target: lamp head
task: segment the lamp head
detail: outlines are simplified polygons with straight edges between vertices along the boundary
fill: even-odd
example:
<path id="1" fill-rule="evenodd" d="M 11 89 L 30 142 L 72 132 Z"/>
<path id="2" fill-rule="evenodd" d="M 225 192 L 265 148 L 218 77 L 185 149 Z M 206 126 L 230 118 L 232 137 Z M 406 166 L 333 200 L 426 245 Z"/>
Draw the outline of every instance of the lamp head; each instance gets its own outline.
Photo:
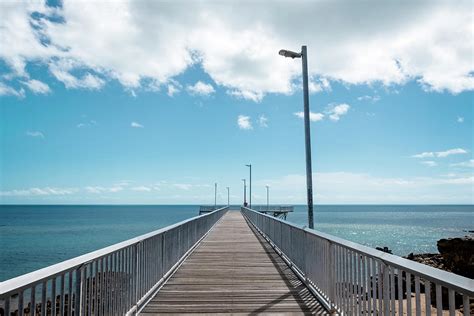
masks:
<path id="1" fill-rule="evenodd" d="M 279 51 L 279 55 L 286 57 L 292 58 L 292 59 L 296 58 L 300 58 L 302 56 L 301 53 L 297 53 L 292 51 L 282 49 L 282 50 Z"/>

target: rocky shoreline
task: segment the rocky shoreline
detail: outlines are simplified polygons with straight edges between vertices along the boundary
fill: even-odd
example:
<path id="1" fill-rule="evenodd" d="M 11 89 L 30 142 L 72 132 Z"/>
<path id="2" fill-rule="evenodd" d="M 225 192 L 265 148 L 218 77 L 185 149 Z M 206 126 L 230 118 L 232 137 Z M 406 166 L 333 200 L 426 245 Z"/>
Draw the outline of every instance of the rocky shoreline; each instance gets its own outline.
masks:
<path id="1" fill-rule="evenodd" d="M 474 239 L 472 235 L 464 236 L 465 237 L 455 238 L 441 239 L 437 241 L 437 248 L 440 253 L 427 253 L 417 254 L 411 253 L 407 256 L 405 258 L 440 269 L 458 274 L 459 275 L 470 278 L 474 278 Z"/>
<path id="2" fill-rule="evenodd" d="M 437 246 L 439 253 L 429 253 L 415 254 L 411 253 L 404 258 L 411 260 L 436 268 L 463 276 L 469 278 L 474 278 L 474 239 L 472 235 L 459 238 L 455 238 L 441 239 L 437 241 Z M 462 306 L 464 308 L 461 296 L 456 293 L 455 300 L 455 308 L 458 309 Z M 442 296 L 443 307 L 448 305 L 448 292 L 443 287 Z M 436 304 L 436 296 L 435 289 L 432 287 L 430 292 L 431 302 Z M 469 307 L 471 315 L 474 315 L 474 303 L 472 299 Z"/>

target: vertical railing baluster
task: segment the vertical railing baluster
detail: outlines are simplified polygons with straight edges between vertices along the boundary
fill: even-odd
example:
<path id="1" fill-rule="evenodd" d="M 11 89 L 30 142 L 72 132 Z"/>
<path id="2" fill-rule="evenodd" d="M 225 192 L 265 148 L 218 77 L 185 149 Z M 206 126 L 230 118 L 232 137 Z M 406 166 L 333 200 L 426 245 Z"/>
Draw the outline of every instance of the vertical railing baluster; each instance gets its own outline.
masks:
<path id="1" fill-rule="evenodd" d="M 66 272 L 60 276 L 60 287 L 59 298 L 60 296 L 59 303 L 59 314 L 60 316 L 64 316 L 64 312 L 65 296 L 65 282 Z"/>
<path id="2" fill-rule="evenodd" d="M 23 316 L 24 314 L 24 294 L 23 290 L 18 293 L 18 314 L 19 316 Z M 5 310 L 5 315 L 8 315 L 6 311 Z"/>
<path id="3" fill-rule="evenodd" d="M 451 316 L 455 316 L 455 294 L 454 290 L 450 289 L 448 289 L 448 293 L 449 307 L 449 315 Z"/>
<path id="4" fill-rule="evenodd" d="M 436 298 L 436 302 L 437 316 L 442 316 L 443 312 L 442 294 L 442 290 L 441 285 L 437 284 L 435 286 Z"/>
<path id="5" fill-rule="evenodd" d="M 84 315 L 85 314 L 85 310 L 83 308 L 83 302 L 85 299 L 85 292 L 83 291 L 85 284 L 85 276 L 84 267 L 86 266 L 82 266 L 76 270 L 75 281 L 76 285 L 74 301 L 74 316 Z M 71 296 L 71 304 L 72 302 L 72 294 Z M 71 311 L 72 309 L 72 304 L 70 307 Z"/>
<path id="6" fill-rule="evenodd" d="M 391 311 L 391 315 L 395 316 L 396 315 L 395 306 L 395 293 L 396 295 L 395 288 L 395 272 L 394 267 L 387 265 L 388 273 L 389 271 L 390 283 L 390 294 L 391 308 L 390 306 Z"/>
<path id="7" fill-rule="evenodd" d="M 87 309 L 87 264 L 86 264 L 82 267 L 81 274 L 81 283 L 80 281 L 81 287 L 80 293 L 81 303 L 79 313 L 79 315 L 83 316 L 87 315 L 88 310 Z"/>
<path id="8" fill-rule="evenodd" d="M 425 280 L 424 284 L 425 288 L 425 312 L 426 316 L 431 316 L 431 286 L 430 281 L 426 280 Z"/>
<path id="9" fill-rule="evenodd" d="M 372 285 L 371 266 L 371 259 L 370 257 L 366 257 L 366 267 L 367 271 L 366 275 L 367 293 L 367 312 L 368 316 L 373 314 L 372 305 Z"/>
<path id="10" fill-rule="evenodd" d="M 383 315 L 384 311 L 384 285 L 384 281 L 383 264 L 381 261 L 377 261 L 377 270 L 378 290 L 378 304 L 379 314 Z"/>
<path id="11" fill-rule="evenodd" d="M 406 281 L 407 295 L 407 315 L 412 315 L 412 310 L 411 303 L 412 299 L 411 290 L 411 273 L 407 272 L 405 273 L 406 277 Z"/>
<path id="12" fill-rule="evenodd" d="M 469 316 L 470 314 L 470 301 L 469 296 L 465 293 L 463 293 L 463 315 L 465 316 Z"/>
<path id="13" fill-rule="evenodd" d="M 75 270 L 71 270 L 69 271 L 68 282 L 68 311 L 67 315 L 70 316 L 72 316 L 73 295 L 73 276 L 74 278 L 73 271 Z M 76 282 L 77 284 L 78 280 L 76 277 Z M 78 267 L 77 269 L 79 269 Z M 76 295 L 77 297 L 77 294 Z M 76 314 L 77 316 L 77 313 Z"/>
<path id="14" fill-rule="evenodd" d="M 378 301 L 377 297 L 378 293 L 378 281 L 379 277 L 377 273 L 377 263 L 375 259 L 371 259 L 372 263 L 371 265 L 372 267 L 372 287 L 373 303 L 373 307 L 374 315 L 378 315 Z"/>
<path id="15" fill-rule="evenodd" d="M 56 277 L 53 277 L 51 283 L 52 281 L 51 288 L 51 314 L 52 316 L 56 316 Z"/>
<path id="16" fill-rule="evenodd" d="M 336 306 L 335 305 L 336 297 L 335 284 L 336 270 L 335 272 L 336 267 L 335 260 L 335 248 L 333 244 L 329 242 L 329 258 L 328 263 L 329 277 L 329 297 L 331 305 L 331 310 L 335 310 Z"/>
<path id="17" fill-rule="evenodd" d="M 356 275 L 355 274 L 356 292 L 356 312 L 360 315 L 362 312 L 361 295 L 362 297 L 361 288 L 361 267 L 359 255 L 356 251 L 354 254 L 354 261 L 355 267 L 354 271 Z"/>
<path id="18" fill-rule="evenodd" d="M 36 285 L 34 285 L 31 287 L 30 298 L 30 314 L 31 316 L 36 315 L 36 307 L 35 309 L 36 301 L 35 303 L 36 295 Z"/>
<path id="19" fill-rule="evenodd" d="M 403 288 L 403 271 L 400 269 L 398 269 L 398 276 L 397 280 L 398 292 L 398 315 L 403 315 L 403 297 L 404 293 Z"/>
<path id="20" fill-rule="evenodd" d="M 389 274 L 390 272 L 388 266 L 383 262 L 381 262 L 382 273 L 383 277 L 383 295 L 384 315 L 389 315 L 390 313 L 390 299 Z"/>
<path id="21" fill-rule="evenodd" d="M 42 287 L 41 304 L 41 314 L 42 316 L 45 315 L 46 311 L 47 293 L 47 281 L 45 281 L 42 283 Z"/>
<path id="22" fill-rule="evenodd" d="M 360 260 L 362 269 L 361 282 L 362 303 L 362 314 L 366 315 L 368 313 L 367 308 L 367 277 L 366 260 L 366 256 L 362 254 L 360 254 Z"/>
<path id="23" fill-rule="evenodd" d="M 10 310 L 10 305 L 11 297 L 9 294 L 4 300 L 4 315 L 8 315 L 12 312 Z"/>
<path id="24" fill-rule="evenodd" d="M 419 276 L 415 276 L 415 292 L 416 310 L 416 316 L 421 316 L 421 311 L 420 292 L 420 280 Z"/>

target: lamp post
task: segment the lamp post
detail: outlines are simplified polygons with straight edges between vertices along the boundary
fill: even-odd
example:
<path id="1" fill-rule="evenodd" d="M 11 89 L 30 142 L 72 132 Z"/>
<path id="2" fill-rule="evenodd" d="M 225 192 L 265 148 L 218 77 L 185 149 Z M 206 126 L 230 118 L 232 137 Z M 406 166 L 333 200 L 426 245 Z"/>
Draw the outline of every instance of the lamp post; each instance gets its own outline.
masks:
<path id="1" fill-rule="evenodd" d="M 248 167 L 249 167 L 250 171 L 250 175 L 249 177 L 250 181 L 249 192 L 249 208 L 253 207 L 252 206 L 252 165 L 250 164 L 245 165 Z"/>
<path id="2" fill-rule="evenodd" d="M 247 206 L 246 197 L 246 179 L 242 179 L 244 187 L 243 188 L 244 200 L 244 204 L 245 208 Z"/>
<path id="3" fill-rule="evenodd" d="M 306 171 L 307 193 L 308 215 L 308 224 L 309 228 L 314 228 L 313 209 L 313 200 L 312 177 L 311 149 L 310 132 L 310 118 L 309 101 L 308 76 L 307 53 L 307 47 L 302 45 L 301 52 L 302 53 L 298 53 L 286 50 L 280 50 L 279 54 L 285 57 L 293 58 L 302 58 L 302 66 L 303 86 L 304 108 L 305 141 L 306 159 Z"/>
<path id="4" fill-rule="evenodd" d="M 217 207 L 217 181 L 215 184 L 215 204 L 214 207 L 215 205 L 214 209 L 218 208 Z"/>
<path id="5" fill-rule="evenodd" d="M 228 201 L 227 206 L 231 205 L 230 204 L 230 187 L 226 187 L 227 189 Z"/>
<path id="6" fill-rule="evenodd" d="M 269 187 L 270 186 L 266 185 L 267 200 L 267 213 L 269 210 Z"/>

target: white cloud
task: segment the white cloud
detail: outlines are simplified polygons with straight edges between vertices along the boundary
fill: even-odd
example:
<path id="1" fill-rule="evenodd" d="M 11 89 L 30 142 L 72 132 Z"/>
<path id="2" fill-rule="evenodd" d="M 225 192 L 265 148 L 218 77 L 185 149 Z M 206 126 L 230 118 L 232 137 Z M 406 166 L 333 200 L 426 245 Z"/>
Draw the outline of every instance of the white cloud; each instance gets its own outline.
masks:
<path id="1" fill-rule="evenodd" d="M 433 152 L 425 152 L 418 154 L 413 155 L 412 157 L 415 158 L 434 158 L 432 157 L 444 158 L 451 155 L 463 154 L 467 154 L 467 150 L 460 148 L 453 148 L 455 149 L 450 149 L 445 151 Z"/>
<path id="2" fill-rule="evenodd" d="M 433 167 L 439 165 L 434 161 L 421 161 L 421 164 L 423 164 L 430 167 Z"/>
<path id="3" fill-rule="evenodd" d="M 319 121 L 320 121 L 324 118 L 324 114 L 320 113 L 310 112 L 310 121 L 314 122 Z M 294 115 L 302 119 L 304 118 L 304 112 L 295 112 Z"/>
<path id="4" fill-rule="evenodd" d="M 131 127 L 136 128 L 143 128 L 145 127 L 141 124 L 137 122 L 131 122 Z"/>
<path id="5" fill-rule="evenodd" d="M 237 123 L 240 129 L 246 130 L 250 130 L 253 129 L 250 118 L 249 116 L 241 115 L 239 115 L 237 119 Z"/>
<path id="6" fill-rule="evenodd" d="M 215 90 L 211 84 L 203 83 L 202 81 L 198 81 L 193 85 L 188 85 L 186 89 L 189 93 L 193 95 L 208 96 L 214 93 L 216 91 Z"/>
<path id="7" fill-rule="evenodd" d="M 48 85 L 47 84 L 40 81 L 38 80 L 32 79 L 25 82 L 23 82 L 33 93 L 38 94 L 47 94 L 51 92 L 51 91 Z"/>
<path id="8" fill-rule="evenodd" d="M 144 192 L 148 192 L 152 191 L 152 188 L 147 186 L 138 186 L 136 187 L 132 187 L 131 190 L 134 191 Z"/>
<path id="9" fill-rule="evenodd" d="M 0 56 L 9 68 L 9 78 L 27 78 L 29 74 L 25 67 L 31 61 L 49 66 L 52 74 L 69 88 L 99 89 L 106 81 L 117 80 L 127 89 L 141 87 L 148 79 L 163 84 L 198 63 L 216 84 L 224 87 L 235 95 L 257 101 L 268 93 L 290 94 L 295 91 L 293 81 L 301 76 L 300 60 L 283 58 L 276 53 L 281 48 L 298 50 L 300 43 L 307 43 L 309 51 L 309 75 L 350 84 L 366 84 L 381 83 L 388 86 L 415 80 L 426 90 L 456 93 L 474 89 L 472 54 L 474 38 L 472 27 L 473 14 L 471 1 L 415 1 L 408 3 L 382 3 L 376 0 L 364 1 L 340 1 L 333 3 L 322 1 L 275 2 L 270 5 L 265 1 L 242 7 L 236 0 L 217 6 L 213 2 L 203 1 L 190 3 L 133 1 L 91 2 L 64 0 L 60 8 L 50 8 L 43 2 L 1 2 L 2 18 L 0 22 L 2 45 Z M 356 25 L 352 22 L 359 16 L 364 16 L 363 22 Z M 313 92 L 322 88 L 314 85 Z M 293 36 L 295 28 L 300 36 Z M 54 22 L 46 17 L 55 16 Z"/>
<path id="10" fill-rule="evenodd" d="M 104 193 L 116 193 L 124 190 L 124 186 L 119 185 L 115 185 L 115 186 L 108 187 L 98 186 L 89 186 L 85 187 L 86 192 L 91 193 L 97 194 Z"/>
<path id="11" fill-rule="evenodd" d="M 341 116 L 346 115 L 350 108 L 351 107 L 347 104 L 343 103 L 343 104 L 336 105 L 331 108 L 326 112 L 329 116 L 329 118 L 333 121 L 337 121 L 339 120 Z"/>
<path id="12" fill-rule="evenodd" d="M 365 173 L 339 172 L 319 172 L 313 174 L 314 191 L 316 203 L 336 203 L 369 204 L 412 203 L 416 204 L 433 203 L 474 203 L 474 177 L 470 175 L 460 176 L 450 178 L 440 177 L 414 177 L 396 178 L 375 176 Z M 272 187 L 272 194 L 274 203 L 305 203 L 306 176 L 302 174 L 292 174 L 276 178 L 256 181 L 255 186 L 263 187 L 266 183 Z"/>
<path id="13" fill-rule="evenodd" d="M 97 125 L 97 122 L 95 120 L 91 120 L 88 122 L 82 122 L 76 125 L 77 128 L 82 128 L 86 127 L 95 126 Z"/>
<path id="14" fill-rule="evenodd" d="M 44 138 L 44 134 L 42 132 L 38 131 L 27 131 L 26 134 L 27 136 L 34 137 Z"/>
<path id="15" fill-rule="evenodd" d="M 433 152 L 424 152 L 422 153 L 413 155 L 412 157 L 415 158 L 430 158 L 435 157 L 435 153 Z"/>
<path id="16" fill-rule="evenodd" d="M 474 159 L 470 159 L 470 160 L 458 163 L 449 164 L 451 165 L 449 166 L 456 167 L 467 167 L 474 168 Z"/>
<path id="17" fill-rule="evenodd" d="M 374 103 L 380 100 L 380 96 L 376 95 L 373 96 L 369 95 L 363 95 L 365 96 L 361 96 L 356 99 L 359 101 L 369 101 L 373 103 Z"/>
<path id="18" fill-rule="evenodd" d="M 443 158 L 451 155 L 462 154 L 466 154 L 467 152 L 467 151 L 461 148 L 454 148 L 456 149 L 445 150 L 447 151 L 437 152 L 435 153 L 437 157 L 443 157 Z"/>
<path id="19" fill-rule="evenodd" d="M 457 122 L 459 123 L 463 123 L 464 121 L 464 117 L 457 117 Z"/>
<path id="20" fill-rule="evenodd" d="M 323 91 L 331 91 L 331 86 L 329 80 L 326 78 L 320 78 L 318 79 L 310 78 L 308 85 L 309 91 L 311 93 L 315 93 Z"/>
<path id="21" fill-rule="evenodd" d="M 260 127 L 264 128 L 268 127 L 268 119 L 265 115 L 261 114 L 263 115 L 260 115 L 258 120 Z"/>
<path id="22" fill-rule="evenodd" d="M 58 188 L 50 187 L 38 188 L 33 188 L 19 190 L 1 191 L 0 192 L 0 196 L 38 196 L 61 195 L 69 195 L 74 193 L 78 191 L 77 189 L 73 188 Z"/>
<path id="23" fill-rule="evenodd" d="M 15 96 L 19 98 L 21 98 L 25 97 L 25 92 L 23 88 L 21 88 L 18 90 L 5 84 L 1 82 L 0 83 L 0 96 Z"/>
<path id="24" fill-rule="evenodd" d="M 247 91 L 233 90 L 228 90 L 226 93 L 239 99 L 243 99 L 250 100 L 256 102 L 260 102 L 263 98 L 264 94 L 259 92 L 254 92 L 246 90 Z"/>
<path id="25" fill-rule="evenodd" d="M 180 92 L 181 88 L 181 85 L 177 82 L 173 80 L 171 80 L 171 83 L 167 85 L 167 95 L 171 97 L 172 97 L 176 94 Z"/>

